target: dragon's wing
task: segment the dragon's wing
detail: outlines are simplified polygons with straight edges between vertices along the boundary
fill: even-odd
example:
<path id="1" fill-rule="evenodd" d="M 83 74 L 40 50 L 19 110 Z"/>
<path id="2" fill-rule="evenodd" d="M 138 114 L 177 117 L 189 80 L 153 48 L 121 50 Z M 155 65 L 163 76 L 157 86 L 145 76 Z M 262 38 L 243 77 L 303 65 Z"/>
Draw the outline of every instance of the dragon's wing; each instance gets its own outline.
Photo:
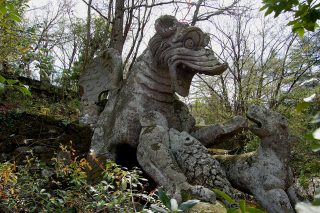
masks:
<path id="1" fill-rule="evenodd" d="M 123 79 L 123 68 L 121 56 L 119 54 L 116 50 L 109 48 L 93 59 L 88 65 L 84 73 L 80 75 L 79 82 L 81 97 L 81 109 L 80 122 L 87 124 L 95 124 L 101 111 L 104 106 L 101 102 L 100 98 L 102 93 L 106 93 L 120 89 Z"/>

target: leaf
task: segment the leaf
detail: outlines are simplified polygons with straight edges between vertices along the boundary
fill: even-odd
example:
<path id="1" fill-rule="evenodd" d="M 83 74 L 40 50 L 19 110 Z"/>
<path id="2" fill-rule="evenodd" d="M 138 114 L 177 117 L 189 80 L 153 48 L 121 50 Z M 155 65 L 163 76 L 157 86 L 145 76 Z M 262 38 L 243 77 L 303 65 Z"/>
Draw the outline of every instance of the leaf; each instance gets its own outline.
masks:
<path id="1" fill-rule="evenodd" d="M 267 213 L 264 211 L 253 207 L 249 207 L 245 210 L 249 213 Z"/>
<path id="2" fill-rule="evenodd" d="M 0 6 L 0 14 L 1 12 L 4 16 L 7 12 L 7 11 L 6 7 L 2 6 Z"/>
<path id="3" fill-rule="evenodd" d="M 28 96 L 32 96 L 31 92 L 24 86 L 22 85 L 14 85 L 14 88 L 19 91 L 24 95 Z"/>
<path id="4" fill-rule="evenodd" d="M 320 128 L 316 129 L 313 133 L 313 138 L 319 140 L 320 140 Z"/>
<path id="5" fill-rule="evenodd" d="M 242 213 L 246 213 L 246 204 L 245 200 L 240 200 L 239 202 L 239 206 Z"/>
<path id="6" fill-rule="evenodd" d="M 183 210 L 183 211 L 188 209 L 196 205 L 196 204 L 200 202 L 199 200 L 188 200 L 188 201 L 181 203 L 178 208 L 181 210 Z"/>
<path id="7" fill-rule="evenodd" d="M 312 119 L 311 123 L 320 123 L 320 112 L 319 112 L 313 117 L 313 121 Z M 0 82 L 1 84 L 1 79 Z M 0 75 L 0 77 L 1 77 L 1 76 Z"/>
<path id="8" fill-rule="evenodd" d="M 298 23 L 298 20 L 295 20 L 288 22 L 287 26 L 288 25 L 294 25 Z"/>
<path id="9" fill-rule="evenodd" d="M 127 188 L 127 181 L 123 178 L 121 181 L 121 188 L 122 190 L 126 190 Z"/>
<path id="10" fill-rule="evenodd" d="M 164 189 L 160 188 L 158 190 L 158 194 L 159 198 L 164 205 L 169 209 L 171 209 L 171 206 L 170 199 L 163 190 Z"/>
<path id="11" fill-rule="evenodd" d="M 168 211 L 161 207 L 154 205 L 156 204 L 151 204 L 151 206 L 150 207 L 156 211 L 164 213 L 168 213 Z"/>
<path id="12" fill-rule="evenodd" d="M 266 16 L 272 13 L 274 11 L 269 7 L 265 13 L 265 17 Z"/>
<path id="13" fill-rule="evenodd" d="M 12 85 L 19 83 L 19 81 L 17 80 L 10 79 L 6 79 L 6 83 L 5 81 L 6 84 L 11 86 Z"/>
<path id="14" fill-rule="evenodd" d="M 320 206 L 320 198 L 315 198 L 312 203 L 314 206 Z"/>
<path id="15" fill-rule="evenodd" d="M 320 206 L 320 188 L 316 188 L 313 202 L 311 203 L 315 206 Z"/>
<path id="16" fill-rule="evenodd" d="M 66 212 L 71 213 L 76 213 L 77 211 L 78 210 L 74 207 L 71 208 L 67 210 L 69 211 Z"/>
<path id="17" fill-rule="evenodd" d="M 275 18 L 279 16 L 281 12 L 280 10 L 276 11 L 275 12 L 274 18 L 275 16 Z"/>
<path id="18" fill-rule="evenodd" d="M 144 178 L 139 178 L 139 180 L 144 182 L 148 182 L 148 179 Z"/>
<path id="19" fill-rule="evenodd" d="M 223 198 L 225 200 L 231 204 L 235 203 L 235 201 L 228 195 L 224 192 L 219 190 L 220 189 L 212 189 L 213 191 L 214 192 L 219 196 Z"/>
<path id="20" fill-rule="evenodd" d="M 173 211 L 177 211 L 178 209 L 178 204 L 176 199 L 172 198 L 170 200 L 171 209 L 169 210 Z"/>
<path id="21" fill-rule="evenodd" d="M 227 211 L 227 213 L 238 213 L 239 211 L 239 209 L 235 208 L 229 208 Z"/>
<path id="22" fill-rule="evenodd" d="M 313 32 L 315 28 L 315 23 L 313 22 L 308 22 L 308 23 L 304 25 L 304 28 L 309 31 L 312 31 Z"/>
<path id="23" fill-rule="evenodd" d="M 311 95 L 310 96 L 303 99 L 305 103 L 306 102 L 313 102 L 316 97 L 316 94 L 315 93 Z"/>
<path id="24" fill-rule="evenodd" d="M 301 112 L 308 108 L 310 107 L 308 106 L 312 105 L 308 102 L 300 102 L 302 103 L 298 103 L 296 107 L 296 110 L 299 112 Z"/>
<path id="25" fill-rule="evenodd" d="M 305 134 L 304 137 L 306 140 L 310 141 L 314 141 L 314 138 L 312 133 L 307 133 L 309 134 Z"/>
<path id="26" fill-rule="evenodd" d="M 320 144 L 312 144 L 311 147 L 312 151 L 315 152 L 319 152 L 320 150 Z"/>
<path id="27" fill-rule="evenodd" d="M 0 75 L 0 83 L 3 83 L 4 84 L 6 80 L 3 76 Z"/>
<path id="28" fill-rule="evenodd" d="M 298 33 L 299 37 L 302 38 L 303 38 L 304 34 L 304 28 L 300 27 L 301 28 L 294 28 L 293 31 L 297 33 Z"/>
<path id="29" fill-rule="evenodd" d="M 268 5 L 263 5 L 265 6 L 261 7 L 259 11 L 262 11 L 266 9 L 267 7 L 268 9 Z"/>
<path id="30" fill-rule="evenodd" d="M 21 20 L 21 17 L 16 14 L 12 13 L 11 13 L 7 16 L 14 21 L 19 22 L 21 22 L 22 18 Z"/>

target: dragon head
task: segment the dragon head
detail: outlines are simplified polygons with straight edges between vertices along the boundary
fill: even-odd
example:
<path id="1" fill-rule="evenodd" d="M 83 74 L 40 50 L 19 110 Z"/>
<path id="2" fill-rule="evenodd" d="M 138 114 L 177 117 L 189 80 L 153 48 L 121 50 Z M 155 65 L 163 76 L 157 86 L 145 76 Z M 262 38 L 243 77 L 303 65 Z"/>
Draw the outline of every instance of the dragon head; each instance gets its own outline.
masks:
<path id="1" fill-rule="evenodd" d="M 151 39 L 149 43 L 149 48 L 151 52 L 153 61 L 156 65 L 158 67 L 162 69 L 168 69 L 171 80 L 171 84 L 175 92 L 184 97 L 188 95 L 193 76 L 197 73 L 201 73 L 212 76 L 221 74 L 227 69 L 228 65 L 220 63 L 214 55 L 214 53 L 211 49 L 205 48 L 208 44 L 210 39 L 209 36 L 198 27 L 190 26 L 186 23 L 178 22 L 176 18 L 168 15 L 164 15 L 157 19 L 155 23 L 156 34 Z"/>

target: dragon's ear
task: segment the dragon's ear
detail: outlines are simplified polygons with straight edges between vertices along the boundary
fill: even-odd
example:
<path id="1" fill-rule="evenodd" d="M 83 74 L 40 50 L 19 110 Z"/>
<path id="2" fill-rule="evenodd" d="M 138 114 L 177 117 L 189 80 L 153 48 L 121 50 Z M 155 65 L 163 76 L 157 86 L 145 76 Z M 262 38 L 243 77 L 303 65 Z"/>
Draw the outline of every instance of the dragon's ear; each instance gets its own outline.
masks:
<path id="1" fill-rule="evenodd" d="M 208 45 L 210 41 L 210 35 L 206 33 L 204 33 L 202 46 L 204 47 L 208 46 Z"/>
<path id="2" fill-rule="evenodd" d="M 155 21 L 155 29 L 158 34 L 163 38 L 166 38 L 170 36 L 176 32 L 177 26 L 179 23 L 175 17 L 173 16 L 167 15 L 163 15 Z"/>

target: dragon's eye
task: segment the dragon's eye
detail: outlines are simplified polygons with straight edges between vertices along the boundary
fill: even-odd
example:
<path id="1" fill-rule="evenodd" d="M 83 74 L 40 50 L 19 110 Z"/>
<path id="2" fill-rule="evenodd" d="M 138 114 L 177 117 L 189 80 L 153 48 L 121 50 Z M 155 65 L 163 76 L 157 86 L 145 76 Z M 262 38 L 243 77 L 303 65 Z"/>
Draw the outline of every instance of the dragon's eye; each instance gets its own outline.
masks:
<path id="1" fill-rule="evenodd" d="M 189 49 L 193 49 L 195 45 L 193 40 L 190 38 L 189 37 L 186 41 L 185 39 L 184 46 Z"/>

